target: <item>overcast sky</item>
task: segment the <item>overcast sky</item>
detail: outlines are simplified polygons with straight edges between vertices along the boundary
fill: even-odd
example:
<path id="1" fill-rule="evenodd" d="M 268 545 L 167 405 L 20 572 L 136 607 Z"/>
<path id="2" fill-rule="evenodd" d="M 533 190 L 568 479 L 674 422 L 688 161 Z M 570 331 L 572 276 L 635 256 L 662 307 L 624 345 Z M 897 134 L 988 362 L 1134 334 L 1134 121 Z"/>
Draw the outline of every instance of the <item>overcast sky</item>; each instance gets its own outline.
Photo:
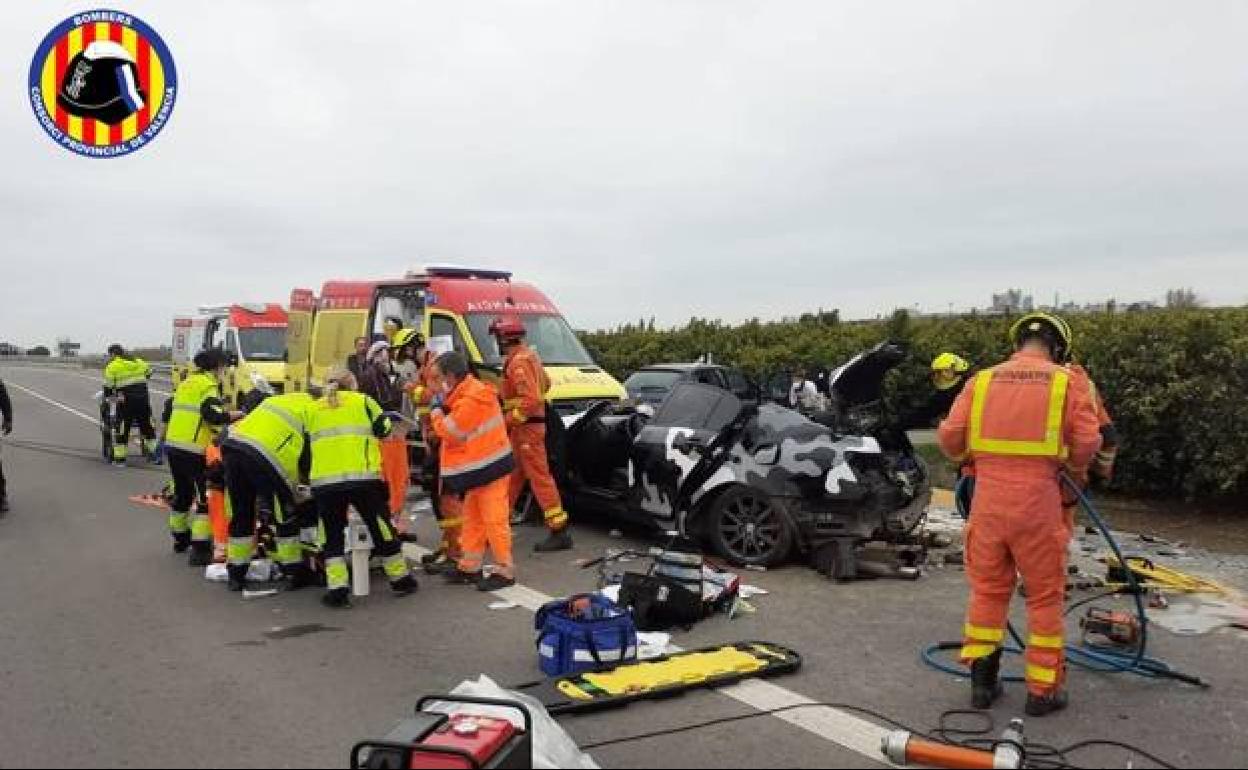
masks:
<path id="1" fill-rule="evenodd" d="M 545 288 L 577 327 L 597 328 L 652 315 L 666 325 L 697 315 L 737 320 L 837 307 L 850 316 L 872 316 L 902 305 L 938 310 L 987 304 L 992 291 L 1019 285 L 1045 301 L 1160 298 L 1168 287 L 1190 286 L 1214 302 L 1248 302 L 1248 2 L 1134 0 L 1082 2 L 621 0 L 617 2 L 194 2 L 152 0 L 106 3 L 138 15 L 165 37 L 177 64 L 181 90 L 171 122 L 150 147 L 121 159 L 91 160 L 68 153 L 43 133 L 28 106 L 26 75 L 37 44 L 56 23 L 94 3 L 8 3 L 0 29 L 0 263 L 0 339 L 29 345 L 69 334 L 94 350 L 115 339 L 135 344 L 167 341 L 171 315 L 204 303 L 287 299 L 292 286 L 318 287 L 330 277 L 385 277 L 437 260 L 505 267 Z"/>

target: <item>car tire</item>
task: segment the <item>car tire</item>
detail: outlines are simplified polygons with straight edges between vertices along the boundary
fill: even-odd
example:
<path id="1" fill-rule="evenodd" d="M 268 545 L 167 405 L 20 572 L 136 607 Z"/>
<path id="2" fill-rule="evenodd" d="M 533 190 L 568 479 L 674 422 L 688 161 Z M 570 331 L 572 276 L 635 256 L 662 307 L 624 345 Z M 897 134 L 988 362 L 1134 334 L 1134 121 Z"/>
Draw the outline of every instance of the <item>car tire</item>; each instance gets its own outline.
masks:
<path id="1" fill-rule="evenodd" d="M 791 556 L 795 544 L 794 528 L 789 515 L 782 502 L 760 491 L 747 487 L 734 487 L 721 494 L 711 503 L 704 522 L 710 543 L 719 556 L 739 567 L 771 567 L 779 565 Z"/>

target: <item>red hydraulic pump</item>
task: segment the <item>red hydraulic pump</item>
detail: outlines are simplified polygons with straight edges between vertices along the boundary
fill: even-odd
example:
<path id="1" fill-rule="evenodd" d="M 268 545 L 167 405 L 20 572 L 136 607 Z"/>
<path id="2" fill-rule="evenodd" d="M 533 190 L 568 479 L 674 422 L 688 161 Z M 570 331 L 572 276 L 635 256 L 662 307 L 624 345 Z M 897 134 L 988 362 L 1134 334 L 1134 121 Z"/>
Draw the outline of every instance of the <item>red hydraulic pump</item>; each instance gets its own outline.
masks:
<path id="1" fill-rule="evenodd" d="M 351 767 L 373 770 L 486 768 L 516 769 L 533 767 L 531 714 L 525 706 L 516 702 L 447 695 L 424 697 L 416 704 L 414 716 L 401 721 L 382 739 L 362 741 L 352 749 Z M 486 708 L 474 713 L 471 706 L 506 709 L 522 716 L 523 727 L 517 727 L 512 720 L 491 715 Z M 459 707 L 453 715 L 427 710 L 434 703 Z"/>

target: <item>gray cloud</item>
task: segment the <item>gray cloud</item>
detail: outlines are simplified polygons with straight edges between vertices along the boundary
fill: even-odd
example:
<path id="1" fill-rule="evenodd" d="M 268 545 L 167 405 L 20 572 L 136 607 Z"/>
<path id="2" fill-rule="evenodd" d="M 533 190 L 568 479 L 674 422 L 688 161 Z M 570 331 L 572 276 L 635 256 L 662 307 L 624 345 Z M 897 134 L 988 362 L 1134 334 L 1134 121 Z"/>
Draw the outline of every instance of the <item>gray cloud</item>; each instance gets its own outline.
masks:
<path id="1" fill-rule="evenodd" d="M 294 285 L 316 287 L 328 277 L 389 276 L 436 259 L 506 266 L 547 288 L 577 326 L 595 327 L 652 315 L 669 324 L 696 314 L 734 319 L 789 314 L 823 305 L 860 317 L 916 304 L 935 309 L 982 304 L 990 292 L 1014 285 L 1078 300 L 1155 298 L 1171 286 L 1190 285 L 1215 302 L 1248 300 L 1239 278 L 1248 248 L 1241 203 L 1248 198 L 1248 51 L 1242 44 L 1248 7 L 1235 1 L 1188 4 L 1146 0 L 1091 2 L 529 2 L 504 4 L 279 2 L 174 3 L 136 0 L 125 6 L 161 31 L 177 60 L 182 90 L 172 123 L 150 148 L 123 159 L 87 162 L 58 148 L 41 133 L 23 97 L 28 57 L 50 27 L 82 3 L 25 4 L 6 10 L 0 80 L 14 86 L 0 107 L 5 173 L 0 180 L 1 338 L 32 344 L 68 333 L 97 348 L 109 340 L 161 342 L 173 313 L 210 301 L 284 299 Z"/>

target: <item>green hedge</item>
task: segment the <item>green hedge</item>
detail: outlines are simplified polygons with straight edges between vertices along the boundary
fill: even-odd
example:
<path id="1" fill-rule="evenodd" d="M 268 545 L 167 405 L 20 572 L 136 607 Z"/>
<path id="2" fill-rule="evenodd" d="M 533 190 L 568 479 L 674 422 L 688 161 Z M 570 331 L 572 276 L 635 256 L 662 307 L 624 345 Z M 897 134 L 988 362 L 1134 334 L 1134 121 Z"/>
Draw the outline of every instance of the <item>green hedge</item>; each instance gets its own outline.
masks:
<path id="1" fill-rule="evenodd" d="M 1179 495 L 1192 499 L 1227 498 L 1248 493 L 1248 309 L 1235 308 L 1082 314 L 1069 317 L 1076 334 L 1076 355 L 1097 382 L 1124 438 L 1114 487 L 1129 493 Z M 890 378 L 887 395 L 896 403 L 918 401 L 928 388 L 927 362 L 940 351 L 956 351 L 980 366 L 995 364 L 1009 354 L 1006 333 L 1012 320 L 998 317 L 911 318 L 901 311 L 884 323 L 841 323 L 834 313 L 807 314 L 800 321 L 765 323 L 756 320 L 737 326 L 695 318 L 679 329 L 657 330 L 650 324 L 626 325 L 615 330 L 582 334 L 582 339 L 600 364 L 619 377 L 651 363 L 694 360 L 710 352 L 717 362 L 736 364 L 759 379 L 795 366 L 835 366 L 857 352 L 887 338 L 907 340 L 915 355 Z"/>

